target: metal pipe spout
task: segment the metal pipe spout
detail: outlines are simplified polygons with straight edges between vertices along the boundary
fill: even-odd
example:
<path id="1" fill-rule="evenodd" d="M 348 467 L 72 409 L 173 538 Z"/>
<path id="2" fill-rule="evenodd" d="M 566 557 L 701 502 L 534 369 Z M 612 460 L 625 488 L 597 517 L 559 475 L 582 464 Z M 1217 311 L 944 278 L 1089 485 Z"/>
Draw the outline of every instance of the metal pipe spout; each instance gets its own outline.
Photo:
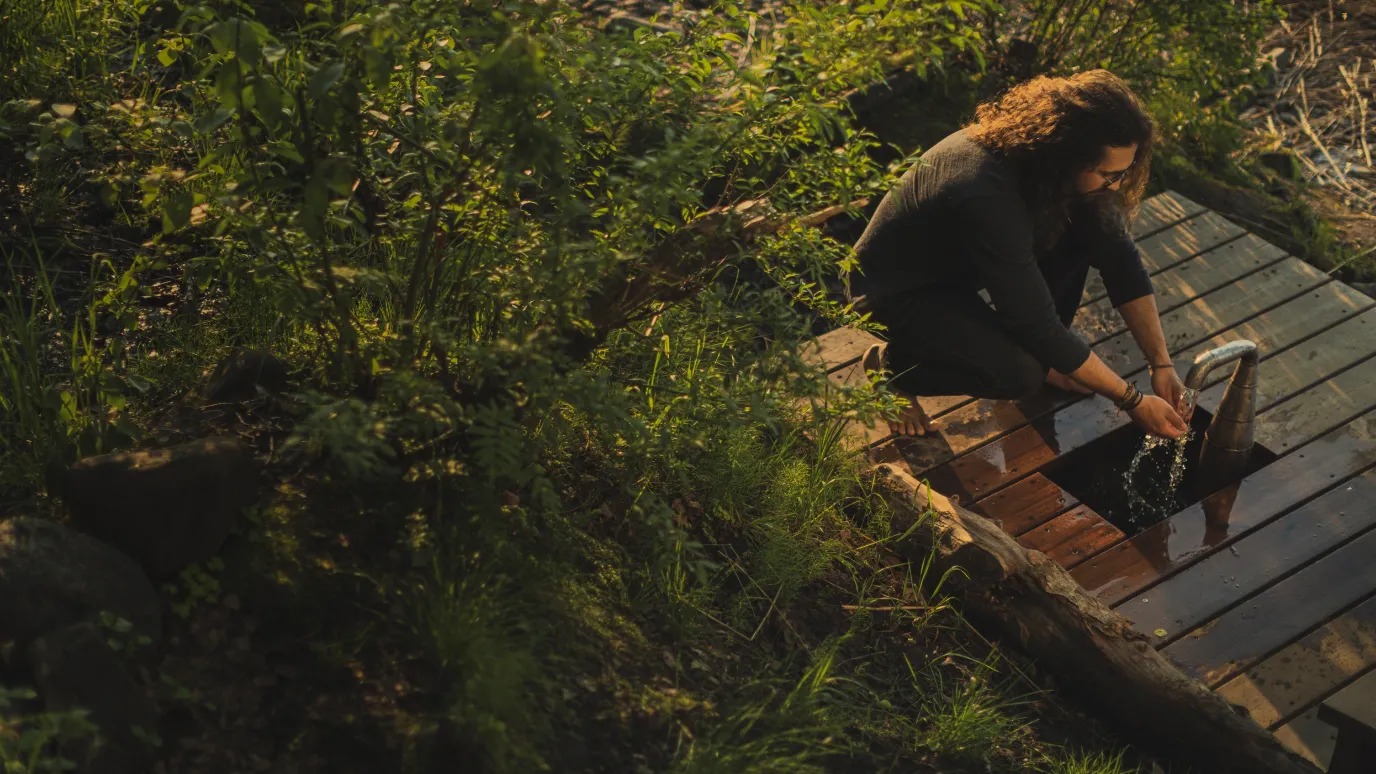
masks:
<path id="1" fill-rule="evenodd" d="M 1254 442 L 1259 353 L 1257 345 L 1249 340 L 1238 340 L 1198 355 L 1185 379 L 1186 388 L 1197 391 L 1202 389 L 1209 373 L 1214 369 L 1230 362 L 1239 361 L 1205 435 L 1199 458 L 1199 480 L 1201 493 L 1208 494 L 1240 479 L 1250 458 Z"/>

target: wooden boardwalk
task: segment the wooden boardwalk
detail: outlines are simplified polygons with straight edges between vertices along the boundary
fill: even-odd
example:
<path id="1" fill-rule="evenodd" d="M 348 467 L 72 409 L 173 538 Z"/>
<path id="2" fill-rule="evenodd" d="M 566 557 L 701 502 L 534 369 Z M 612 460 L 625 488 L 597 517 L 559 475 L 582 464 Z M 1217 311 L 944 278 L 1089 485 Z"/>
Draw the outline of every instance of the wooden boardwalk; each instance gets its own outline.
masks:
<path id="1" fill-rule="evenodd" d="M 1289 747 L 1326 768 L 1335 732 L 1317 718 L 1317 704 L 1376 667 L 1376 414 L 1376 302 L 1174 192 L 1148 201 L 1134 229 L 1153 280 L 1171 353 L 1182 376 L 1196 354 L 1235 339 L 1250 339 L 1262 349 L 1256 437 L 1265 464 L 1238 483 L 1130 537 L 1052 481 L 1047 466 L 1131 423 L 1106 400 L 1053 391 L 1016 402 L 950 397 L 922 398 L 923 407 L 945 425 L 936 437 L 895 440 L 884 429 L 855 426 L 853 435 L 875 462 L 899 463 L 944 495 L 999 523 L 1025 546 L 1043 552 L 1069 570 L 1084 589 L 1125 616 L 1179 667 L 1246 711 Z M 1097 280 L 1091 277 L 1074 327 L 1117 373 L 1149 392 L 1146 364 Z M 874 337 L 845 328 L 820 337 L 820 357 L 836 384 L 864 379 L 857 360 Z M 1231 366 L 1216 370 L 1198 405 L 1210 414 L 1221 398 Z"/>

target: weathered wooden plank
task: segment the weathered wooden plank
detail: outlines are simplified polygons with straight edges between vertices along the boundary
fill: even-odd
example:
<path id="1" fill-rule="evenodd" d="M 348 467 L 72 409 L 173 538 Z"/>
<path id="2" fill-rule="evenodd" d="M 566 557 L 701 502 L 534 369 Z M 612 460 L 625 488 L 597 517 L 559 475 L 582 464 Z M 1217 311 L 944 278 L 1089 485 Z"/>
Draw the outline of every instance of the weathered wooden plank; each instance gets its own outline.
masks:
<path id="1" fill-rule="evenodd" d="M 1076 498 L 1040 473 L 1035 473 L 1021 481 L 976 504 L 971 504 L 970 510 L 994 520 L 1009 534 L 1018 537 L 1079 504 Z"/>
<path id="2" fill-rule="evenodd" d="M 1216 213 L 1206 212 L 1142 240 L 1138 243 L 1142 253 L 1145 267 L 1152 273 L 1159 272 L 1246 233 L 1245 229 Z"/>
<path id="3" fill-rule="evenodd" d="M 1124 414 L 1103 414 L 1107 401 L 1084 400 L 1039 419 L 996 440 L 967 452 L 980 439 L 976 432 L 998 438 L 1006 424 L 1025 418 L 1014 403 L 990 408 L 992 417 L 981 430 L 960 435 L 943 434 L 942 444 L 922 443 L 922 439 L 900 440 L 900 449 L 912 470 L 919 475 L 931 474 L 933 484 L 956 485 L 951 491 L 976 500 L 1033 471 L 1052 458 L 1129 422 Z M 1170 351 L 1179 352 L 1327 280 L 1322 274 L 1291 258 L 1162 316 L 1162 325 Z M 1131 374 L 1146 365 L 1141 354 L 1125 332 L 1093 349 L 1106 363 L 1120 373 Z M 964 409 L 954 412 L 947 422 L 953 425 L 957 414 L 964 415 Z M 1088 420 L 1087 426 L 1079 427 L 1077 423 Z"/>
<path id="4" fill-rule="evenodd" d="M 1376 464 L 1376 413 L 1368 413 L 1277 460 L 1234 485 L 1116 545 L 1078 567 L 1070 574 L 1085 590 L 1107 605 L 1116 605 L 1137 594 L 1150 598 L 1148 587 L 1209 554 L 1227 547 L 1242 535 Z"/>
<path id="5" fill-rule="evenodd" d="M 862 449 L 882 441 L 890 435 L 886 422 L 881 419 L 874 419 L 867 423 L 857 419 L 851 420 L 846 429 L 848 441 L 858 449 Z M 868 382 L 867 376 L 860 362 L 853 362 L 829 374 L 828 379 L 840 387 L 858 387 Z"/>
<path id="6" fill-rule="evenodd" d="M 1271 406 L 1257 423 L 1257 442 L 1277 452 L 1291 447 L 1376 405 L 1376 361 L 1370 360 L 1376 352 L 1376 309 L 1372 309 L 1275 357 L 1267 364 L 1267 378 L 1258 382 L 1258 405 Z"/>
<path id="7" fill-rule="evenodd" d="M 1317 718 L 1317 708 L 1304 713 L 1274 732 L 1275 737 L 1289 750 L 1307 759 L 1316 765 L 1326 770 L 1331 759 L 1336 744 L 1337 730 Z"/>
<path id="8" fill-rule="evenodd" d="M 1173 191 L 1167 191 L 1149 198 L 1143 202 L 1137 216 L 1130 229 L 1132 237 L 1139 240 L 1177 223 L 1205 212 L 1205 207 Z"/>
<path id="9" fill-rule="evenodd" d="M 935 489 L 949 496 L 958 496 L 961 502 L 976 502 L 1027 475 L 1034 473 L 1061 454 L 1079 447 L 1126 424 L 1129 420 L 1105 401 L 1090 400 L 1076 403 L 1061 411 L 1040 418 L 992 443 L 967 452 L 946 463 L 924 470 L 919 474 L 928 478 Z M 914 460 L 911 454 L 912 442 L 901 441 L 895 444 L 914 472 L 926 467 L 922 458 Z M 1145 384 L 1146 376 L 1132 378 Z"/>
<path id="10" fill-rule="evenodd" d="M 1040 551 L 1061 566 L 1068 568 L 1075 566 L 1089 554 L 1095 553 L 1123 538 L 1125 534 L 1087 506 L 1081 505 L 1020 536 L 1017 541 L 1026 548 Z"/>
<path id="11" fill-rule="evenodd" d="M 1244 229 L 1212 212 L 1205 212 L 1138 242 L 1143 264 L 1149 273 L 1155 274 L 1245 233 Z M 1081 304 L 1089 303 L 1106 296 L 1101 276 L 1095 271 L 1087 281 Z"/>
<path id="12" fill-rule="evenodd" d="M 1376 532 L 1369 531 L 1255 596 L 1167 647 L 1162 651 L 1188 674 L 1213 687 L 1221 684 L 1308 631 L 1317 627 L 1376 591 Z"/>
<path id="13" fill-rule="evenodd" d="M 800 354 L 804 359 L 821 364 L 827 372 L 831 373 L 858 360 L 870 345 L 880 343 L 880 339 L 872 334 L 855 328 L 845 327 L 827 332 L 801 348 Z"/>
<path id="14" fill-rule="evenodd" d="M 1071 570 L 1090 558 L 1125 538 L 1125 534 L 1117 528 L 1105 521 L 1089 528 L 1058 548 L 1059 553 L 1054 556 L 1055 561 L 1067 570 Z"/>
<path id="15" fill-rule="evenodd" d="M 1340 283 L 1329 282 L 1239 326 L 1174 354 L 1174 359 L 1183 375 L 1191 361 L 1198 353 L 1239 338 L 1255 341 L 1266 357 L 1375 304 L 1371 298 Z M 1026 425 L 1030 421 L 1075 402 L 1076 398 L 1049 391 L 1024 401 L 976 401 L 943 417 L 945 429 L 941 438 L 905 442 L 909 465 L 918 473 L 923 473 L 963 453 Z M 1114 351 L 1120 359 L 1127 356 L 1123 349 L 1137 350 L 1125 334 L 1120 340 L 1094 350 L 1107 360 Z M 1211 383 L 1227 377 L 1221 368 L 1215 374 Z M 1140 356 L 1131 361 L 1144 368 Z"/>
<path id="16" fill-rule="evenodd" d="M 920 399 L 920 403 L 929 416 L 934 419 L 942 417 L 957 408 L 968 403 L 973 399 L 968 396 L 925 396 Z"/>
<path id="17" fill-rule="evenodd" d="M 1158 645 L 1169 644 L 1233 605 L 1366 530 L 1376 526 L 1376 471 L 1369 471 L 1239 539 L 1229 551 L 1217 551 L 1147 591 L 1134 596 L 1115 609 L 1143 632 L 1152 633 Z"/>
<path id="18" fill-rule="evenodd" d="M 1312 707 L 1350 681 L 1376 665 L 1376 598 L 1369 598 L 1356 607 L 1301 638 L 1218 688 L 1217 693 L 1232 703 L 1245 708 L 1254 721 L 1265 728 L 1275 728 Z"/>
<path id="19" fill-rule="evenodd" d="M 862 422 L 856 418 L 847 430 L 853 444 L 858 444 L 857 448 L 867 448 L 881 443 L 894 436 L 889 430 L 887 421 L 876 419 L 869 423 Z M 855 387 L 868 382 L 862 363 L 856 361 L 837 369 L 828 375 L 829 381 L 839 387 Z M 940 396 L 936 397 L 919 397 L 917 401 L 929 417 L 935 418 L 941 416 L 945 408 L 959 401 L 969 400 L 961 396 Z"/>
<path id="20" fill-rule="evenodd" d="M 1166 270 L 1152 279 L 1158 312 L 1164 313 L 1285 258 L 1284 251 L 1250 234 L 1238 238 Z M 1099 342 L 1127 329 L 1123 319 L 1107 297 L 1081 307 L 1073 323 L 1073 329 L 1091 343 Z"/>
<path id="21" fill-rule="evenodd" d="M 1161 320 L 1169 351 L 1176 353 L 1211 337 L 1330 281 L 1327 276 L 1296 258 L 1285 258 L 1279 262 L 1162 315 Z M 1119 373 L 1129 373 L 1147 365 L 1142 354 L 1133 342 L 1130 334 L 1126 331 L 1109 339 L 1095 349 L 1105 363 Z"/>
<path id="22" fill-rule="evenodd" d="M 1273 451 L 1280 452 L 1302 443 L 1304 438 L 1319 430 L 1331 427 L 1376 405 L 1376 359 L 1369 359 L 1346 371 L 1342 372 L 1286 401 L 1272 410 L 1265 423 L 1258 423 L 1256 430 L 1256 442 Z"/>
<path id="23" fill-rule="evenodd" d="M 1050 551 L 1073 536 L 1082 529 L 1091 526 L 1104 519 L 1087 505 L 1081 504 L 1073 508 L 1018 537 L 1018 543 L 1027 549 L 1040 551 L 1049 555 Z"/>
<path id="24" fill-rule="evenodd" d="M 1259 377 L 1257 391 L 1258 429 L 1264 428 L 1273 435 L 1288 433 L 1287 438 L 1306 439 L 1317 434 L 1314 423 L 1305 424 L 1299 421 L 1300 415 L 1321 422 L 1317 428 L 1323 430 L 1340 423 L 1318 409 L 1323 402 L 1316 398 L 1307 405 L 1309 412 L 1296 412 L 1293 417 L 1282 410 L 1288 398 L 1302 393 L 1307 395 L 1313 385 L 1342 378 L 1341 387 L 1345 387 L 1361 375 L 1347 376 L 1341 373 L 1376 354 L 1376 308 L 1369 309 L 1317 335 L 1267 358 L 1264 377 Z M 1360 390 L 1344 393 L 1347 402 L 1360 405 L 1350 416 L 1361 413 L 1376 401 L 1375 396 L 1370 404 L 1361 405 L 1362 396 L 1372 393 Z M 1211 411 L 1216 407 L 1201 395 L 1199 406 Z M 1232 372 L 1226 367 L 1222 369 L 1224 378 Z"/>
<path id="25" fill-rule="evenodd" d="M 1291 349 L 1355 318 L 1362 317 L 1376 307 L 1375 300 L 1339 282 L 1329 282 L 1210 339 L 1192 346 L 1173 358 L 1182 377 L 1197 354 L 1239 339 L 1253 341 L 1261 350 L 1263 361 L 1283 355 Z M 1224 368 L 1213 371 L 1209 384 L 1228 378 L 1231 370 Z M 1267 374 L 1290 369 L 1289 365 L 1279 366 L 1274 362 L 1267 365 Z M 1265 385 L 1265 377 L 1258 380 L 1263 386 L 1259 389 L 1262 395 L 1275 395 L 1275 389 Z M 1306 350 L 1304 357 L 1309 357 L 1313 350 Z M 1345 362 L 1355 362 L 1345 355 Z M 1291 384 L 1302 382 L 1290 380 Z"/>
<path id="26" fill-rule="evenodd" d="M 1028 423 L 1083 398 L 1048 389 L 1028 398 L 1017 401 L 978 399 L 943 416 L 941 432 L 938 437 L 923 439 L 905 439 L 901 441 L 903 455 L 914 474 L 921 475 Z"/>

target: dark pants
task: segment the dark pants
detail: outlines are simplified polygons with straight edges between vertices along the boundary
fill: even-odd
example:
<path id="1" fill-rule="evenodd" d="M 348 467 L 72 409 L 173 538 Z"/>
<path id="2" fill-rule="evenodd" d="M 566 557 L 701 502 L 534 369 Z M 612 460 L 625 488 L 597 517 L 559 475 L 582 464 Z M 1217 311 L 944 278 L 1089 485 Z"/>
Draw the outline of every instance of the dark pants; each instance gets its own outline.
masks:
<path id="1" fill-rule="evenodd" d="M 885 300 L 873 310 L 873 319 L 888 327 L 888 368 L 894 375 L 892 386 L 915 396 L 965 395 L 991 399 L 1017 399 L 1030 396 L 1042 388 L 1049 370 L 1019 345 L 993 309 L 974 290 L 937 285 Z M 1078 309 L 1087 277 L 1089 263 L 1063 251 L 1041 260 L 1041 267 L 1062 321 L 1069 328 Z"/>

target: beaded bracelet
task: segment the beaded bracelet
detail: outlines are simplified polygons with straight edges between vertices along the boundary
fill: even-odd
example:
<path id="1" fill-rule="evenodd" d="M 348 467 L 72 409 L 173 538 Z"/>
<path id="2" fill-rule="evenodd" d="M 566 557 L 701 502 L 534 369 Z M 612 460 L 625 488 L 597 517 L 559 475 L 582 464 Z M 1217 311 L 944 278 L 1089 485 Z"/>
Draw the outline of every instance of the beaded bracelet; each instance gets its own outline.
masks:
<path id="1" fill-rule="evenodd" d="M 1163 364 L 1150 364 L 1148 367 L 1150 373 L 1154 374 L 1157 370 L 1164 369 L 1173 369 L 1174 367 L 1173 363 L 1167 363 Z"/>

